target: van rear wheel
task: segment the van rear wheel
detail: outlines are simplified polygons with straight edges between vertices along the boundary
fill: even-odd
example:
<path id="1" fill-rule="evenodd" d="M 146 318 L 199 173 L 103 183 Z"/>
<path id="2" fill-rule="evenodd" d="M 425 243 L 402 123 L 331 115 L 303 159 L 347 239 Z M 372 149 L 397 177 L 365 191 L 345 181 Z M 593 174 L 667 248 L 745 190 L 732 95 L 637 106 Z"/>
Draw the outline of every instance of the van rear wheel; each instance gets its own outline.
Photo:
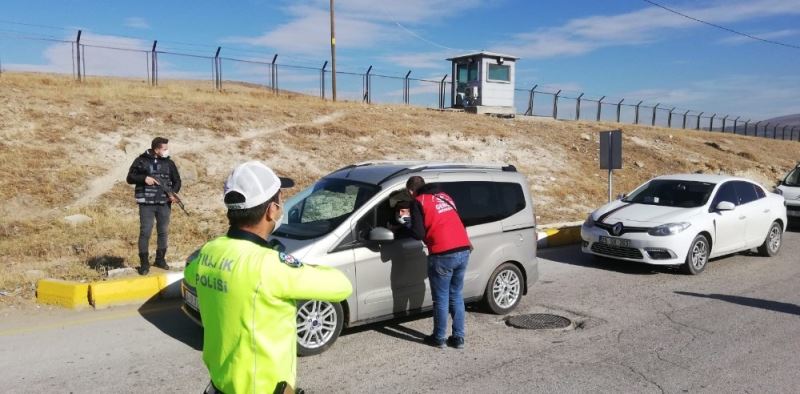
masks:
<path id="1" fill-rule="evenodd" d="M 497 267 L 490 277 L 485 290 L 484 299 L 487 308 L 494 314 L 503 315 L 508 313 L 515 309 L 519 303 L 522 297 L 522 291 L 524 283 L 522 274 L 518 267 L 511 263 L 504 263 Z"/>

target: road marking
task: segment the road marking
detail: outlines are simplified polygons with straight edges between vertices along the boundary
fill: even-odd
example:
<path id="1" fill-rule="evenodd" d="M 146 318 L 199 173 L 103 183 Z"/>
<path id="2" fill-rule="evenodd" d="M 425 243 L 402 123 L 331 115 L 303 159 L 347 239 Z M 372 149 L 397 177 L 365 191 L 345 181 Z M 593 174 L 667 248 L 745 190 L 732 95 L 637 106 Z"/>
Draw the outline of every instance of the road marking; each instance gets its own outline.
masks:
<path id="1" fill-rule="evenodd" d="M 95 317 L 79 319 L 70 321 L 64 321 L 47 324 L 42 324 L 31 327 L 22 327 L 0 331 L 0 337 L 4 337 L 30 333 L 35 332 L 46 331 L 84 325 L 97 322 L 126 318 L 138 315 L 144 315 L 161 312 L 170 309 L 176 308 L 176 305 L 168 304 L 155 307 L 151 307 L 141 310 L 122 311 L 109 313 L 105 311 L 101 312 L 104 315 Z"/>

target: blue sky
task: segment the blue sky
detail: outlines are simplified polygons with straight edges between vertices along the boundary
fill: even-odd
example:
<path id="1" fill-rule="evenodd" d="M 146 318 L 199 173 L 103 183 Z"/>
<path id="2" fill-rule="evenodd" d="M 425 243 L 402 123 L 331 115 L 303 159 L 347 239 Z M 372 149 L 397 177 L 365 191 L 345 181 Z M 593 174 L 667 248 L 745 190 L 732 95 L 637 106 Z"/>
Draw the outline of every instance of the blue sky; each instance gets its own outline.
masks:
<path id="1" fill-rule="evenodd" d="M 640 0 L 595 1 L 587 0 L 562 1 L 464 0 L 457 2 L 437 0 L 337 0 L 336 5 L 337 71 L 363 72 L 372 64 L 376 73 L 400 76 L 410 69 L 417 78 L 439 79 L 450 70 L 446 57 L 474 50 L 496 51 L 521 57 L 517 65 L 517 87 L 526 89 L 537 83 L 544 90 L 562 89 L 570 96 L 584 91 L 588 99 L 607 95 L 612 102 L 624 97 L 629 102 L 661 103 L 665 106 L 761 119 L 800 112 L 800 50 L 751 40 L 673 14 Z M 247 0 L 224 3 L 216 1 L 7 1 L 0 16 L 0 60 L 4 69 L 71 72 L 70 46 L 26 38 L 74 39 L 76 29 L 84 29 L 84 43 L 146 50 L 156 38 L 162 50 L 211 56 L 218 45 L 226 57 L 268 61 L 278 52 L 280 63 L 316 67 L 330 58 L 328 0 L 265 1 Z M 745 0 L 707 1 L 663 0 L 659 3 L 698 18 L 756 36 L 800 46 L 800 0 Z M 87 72 L 91 74 L 141 76 L 146 72 L 146 58 L 143 54 L 87 48 Z M 161 77 L 209 78 L 210 65 L 203 59 L 163 56 Z M 263 76 L 262 68 L 226 65 L 227 77 L 249 74 Z M 284 83 L 313 79 L 310 70 L 305 75 L 284 73 Z"/>

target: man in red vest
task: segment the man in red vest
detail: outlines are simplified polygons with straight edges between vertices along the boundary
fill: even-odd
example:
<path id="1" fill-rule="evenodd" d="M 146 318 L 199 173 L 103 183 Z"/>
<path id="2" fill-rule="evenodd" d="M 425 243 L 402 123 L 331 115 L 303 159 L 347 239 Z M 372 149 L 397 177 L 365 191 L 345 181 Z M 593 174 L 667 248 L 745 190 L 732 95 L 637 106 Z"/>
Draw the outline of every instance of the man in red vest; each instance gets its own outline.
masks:
<path id="1" fill-rule="evenodd" d="M 434 330 L 432 334 L 425 337 L 425 343 L 442 349 L 447 345 L 460 349 L 464 349 L 465 327 L 465 310 L 462 292 L 465 273 L 471 249 L 471 244 L 454 202 L 450 196 L 431 185 L 427 185 L 421 176 L 412 176 L 406 183 L 407 190 L 414 199 L 411 210 L 412 222 L 412 233 L 414 238 L 423 240 L 428 249 L 428 275 L 433 301 Z M 445 338 L 449 312 L 452 317 L 452 336 Z"/>

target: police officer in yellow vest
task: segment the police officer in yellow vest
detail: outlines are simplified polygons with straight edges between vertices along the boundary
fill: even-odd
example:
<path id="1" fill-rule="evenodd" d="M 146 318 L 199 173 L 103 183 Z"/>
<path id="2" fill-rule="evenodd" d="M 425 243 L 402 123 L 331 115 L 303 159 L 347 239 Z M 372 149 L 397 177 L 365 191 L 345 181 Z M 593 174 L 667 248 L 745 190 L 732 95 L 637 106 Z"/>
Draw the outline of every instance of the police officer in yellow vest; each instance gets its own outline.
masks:
<path id="1" fill-rule="evenodd" d="M 282 214 L 281 188 L 294 186 L 291 179 L 277 177 L 270 168 L 258 161 L 250 161 L 236 167 L 225 181 L 224 196 L 230 228 L 227 234 L 205 244 L 187 266 L 185 273 L 188 282 L 196 288 L 204 330 L 203 359 L 210 373 L 212 385 L 206 392 L 239 393 L 273 393 L 278 384 L 284 382 L 290 387 L 296 387 L 296 301 L 309 299 L 338 302 L 348 297 L 352 291 L 351 283 L 343 273 L 332 267 L 306 265 L 290 256 L 272 249 L 265 239 L 280 225 Z"/>

